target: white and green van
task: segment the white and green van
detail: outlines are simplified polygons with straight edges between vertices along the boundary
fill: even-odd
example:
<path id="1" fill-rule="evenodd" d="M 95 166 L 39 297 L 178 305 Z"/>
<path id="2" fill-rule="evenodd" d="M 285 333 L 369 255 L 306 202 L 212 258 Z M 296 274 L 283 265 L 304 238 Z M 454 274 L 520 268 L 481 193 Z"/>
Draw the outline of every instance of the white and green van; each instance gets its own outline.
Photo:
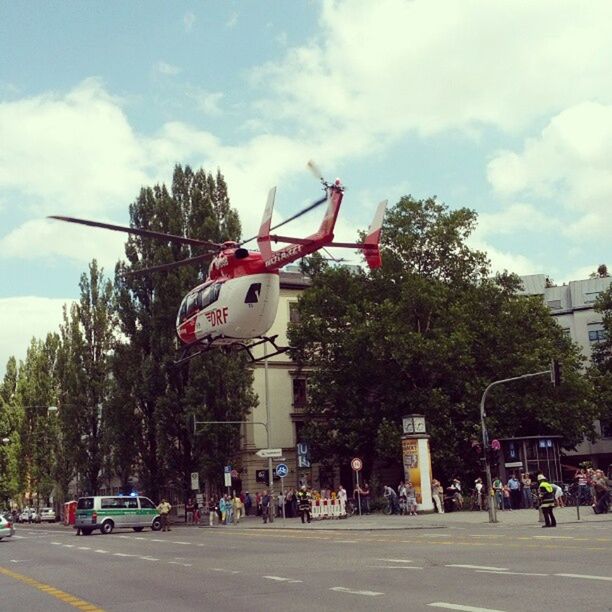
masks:
<path id="1" fill-rule="evenodd" d="M 147 497 L 129 495 L 131 496 L 92 496 L 78 498 L 74 528 L 79 529 L 85 535 L 90 535 L 93 530 L 99 529 L 102 534 L 110 534 L 114 528 L 131 528 L 135 531 L 142 531 L 146 526 L 155 531 L 161 530 L 161 520 L 155 504 Z"/>

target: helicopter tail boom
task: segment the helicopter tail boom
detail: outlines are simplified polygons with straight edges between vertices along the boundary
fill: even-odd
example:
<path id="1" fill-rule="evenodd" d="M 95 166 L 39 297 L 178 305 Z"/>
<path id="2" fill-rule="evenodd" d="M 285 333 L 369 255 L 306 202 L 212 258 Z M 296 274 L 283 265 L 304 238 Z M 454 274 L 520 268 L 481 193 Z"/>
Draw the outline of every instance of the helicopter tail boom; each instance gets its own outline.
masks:
<path id="1" fill-rule="evenodd" d="M 380 251 L 380 239 L 383 221 L 387 204 L 386 200 L 379 203 L 373 220 L 370 226 L 364 242 L 363 254 L 370 269 L 376 269 L 382 267 L 382 259 Z"/>

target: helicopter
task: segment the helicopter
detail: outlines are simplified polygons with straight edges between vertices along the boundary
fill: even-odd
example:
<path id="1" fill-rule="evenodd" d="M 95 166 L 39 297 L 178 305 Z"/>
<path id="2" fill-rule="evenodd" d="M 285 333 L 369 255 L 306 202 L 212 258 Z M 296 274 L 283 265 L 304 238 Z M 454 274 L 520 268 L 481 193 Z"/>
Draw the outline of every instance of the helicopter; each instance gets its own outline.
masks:
<path id="1" fill-rule="evenodd" d="M 289 348 L 276 345 L 276 336 L 266 336 L 276 317 L 280 291 L 280 269 L 290 263 L 327 247 L 357 249 L 362 252 L 370 269 L 381 268 L 380 238 L 387 201 L 381 201 L 376 210 L 373 221 L 363 242 L 349 243 L 334 242 L 334 229 L 345 190 L 339 178 L 330 184 L 322 178 L 313 163 L 309 162 L 310 169 L 318 173 L 325 195 L 278 225 L 271 227 L 277 187 L 270 189 L 258 234 L 241 242 L 229 241 L 217 243 L 140 228 L 129 227 L 70 217 L 51 215 L 51 219 L 122 232 L 164 241 L 185 244 L 205 249 L 206 253 L 178 261 L 130 271 L 125 274 L 140 274 L 166 271 L 180 266 L 200 264 L 214 253 L 205 280 L 189 291 L 182 300 L 176 319 L 176 333 L 182 344 L 181 355 L 173 364 L 178 366 L 214 348 L 245 350 L 253 363 L 284 352 Z M 316 232 L 304 238 L 272 234 L 271 231 L 326 202 L 327 206 L 322 222 Z M 263 357 L 254 355 L 252 348 L 269 343 L 274 350 Z M 242 245 L 256 239 L 259 250 L 249 250 Z M 274 251 L 271 243 L 282 243 L 287 245 Z"/>

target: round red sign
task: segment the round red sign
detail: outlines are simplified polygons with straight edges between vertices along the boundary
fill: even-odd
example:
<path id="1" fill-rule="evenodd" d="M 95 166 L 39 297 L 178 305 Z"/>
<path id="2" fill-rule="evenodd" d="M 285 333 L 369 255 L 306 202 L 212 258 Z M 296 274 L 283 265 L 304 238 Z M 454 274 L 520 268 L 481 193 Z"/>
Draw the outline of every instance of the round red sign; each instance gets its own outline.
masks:
<path id="1" fill-rule="evenodd" d="M 351 466 L 354 471 L 359 471 L 362 469 L 363 465 L 362 460 L 358 458 L 353 458 L 351 462 Z"/>

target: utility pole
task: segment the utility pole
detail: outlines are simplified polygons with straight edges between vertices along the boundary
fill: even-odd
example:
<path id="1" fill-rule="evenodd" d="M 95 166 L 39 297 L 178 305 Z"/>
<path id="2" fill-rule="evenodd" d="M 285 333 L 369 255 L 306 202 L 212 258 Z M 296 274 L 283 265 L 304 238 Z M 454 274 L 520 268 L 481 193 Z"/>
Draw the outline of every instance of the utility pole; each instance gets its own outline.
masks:
<path id="1" fill-rule="evenodd" d="M 485 421 L 486 414 L 485 409 L 485 402 L 489 390 L 495 386 L 512 381 L 525 379 L 545 375 L 550 375 L 552 369 L 533 373 L 526 374 L 519 376 L 495 381 L 487 386 L 482 396 L 480 404 L 480 410 L 482 437 L 483 442 L 485 465 L 485 470 L 487 482 L 487 494 L 489 498 L 489 523 L 497 523 L 496 501 L 495 497 L 491 498 L 492 483 L 491 470 L 488 454 L 489 448 L 489 443 L 488 434 Z"/>

